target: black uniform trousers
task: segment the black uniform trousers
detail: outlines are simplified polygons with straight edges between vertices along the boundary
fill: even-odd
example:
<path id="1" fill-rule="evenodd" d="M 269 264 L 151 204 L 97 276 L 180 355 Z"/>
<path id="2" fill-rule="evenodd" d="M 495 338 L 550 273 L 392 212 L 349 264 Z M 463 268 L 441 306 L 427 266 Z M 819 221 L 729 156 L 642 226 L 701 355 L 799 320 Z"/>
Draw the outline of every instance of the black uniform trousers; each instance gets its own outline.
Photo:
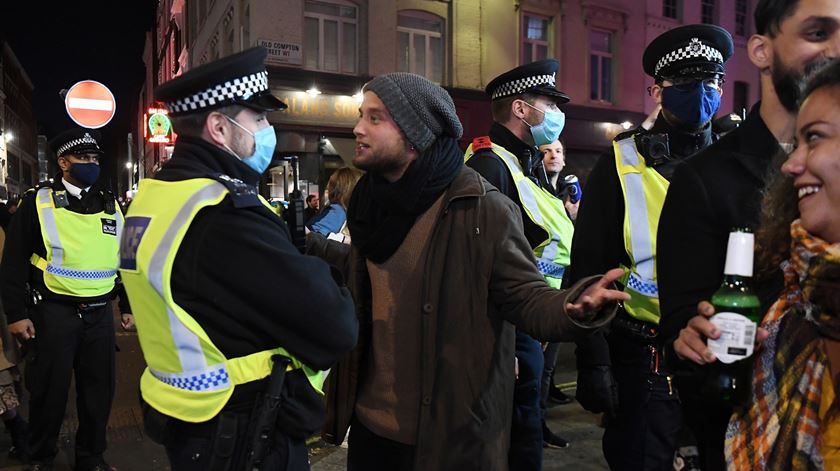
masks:
<path id="1" fill-rule="evenodd" d="M 30 395 L 30 447 L 32 460 L 36 462 L 51 462 L 57 453 L 57 440 L 64 417 L 71 377 L 75 373 L 78 421 L 75 449 L 76 469 L 86 469 L 102 462 L 102 455 L 106 447 L 106 429 L 115 389 L 115 334 L 111 303 L 86 312 L 81 312 L 76 304 L 44 301 L 29 311 L 35 330 L 35 338 L 27 342 L 28 349 L 25 376 L 25 382 Z"/>
<path id="2" fill-rule="evenodd" d="M 614 321 L 608 339 L 612 364 L 612 371 L 618 387 L 619 404 L 616 416 L 608 421 L 602 444 L 606 459 L 612 471 L 641 470 L 671 470 L 678 437 L 681 430 L 681 407 L 675 387 L 660 362 L 658 373 L 656 360 L 651 349 L 656 343 L 636 336 L 623 329 Z M 619 314 L 625 319 L 631 319 L 623 312 Z"/>

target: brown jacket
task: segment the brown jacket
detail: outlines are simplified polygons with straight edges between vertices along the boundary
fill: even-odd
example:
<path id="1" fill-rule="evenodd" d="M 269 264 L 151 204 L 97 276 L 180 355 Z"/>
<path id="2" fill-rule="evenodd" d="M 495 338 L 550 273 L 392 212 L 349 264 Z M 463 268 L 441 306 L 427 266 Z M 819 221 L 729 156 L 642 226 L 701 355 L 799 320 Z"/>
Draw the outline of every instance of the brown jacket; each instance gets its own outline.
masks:
<path id="1" fill-rule="evenodd" d="M 514 385 L 514 326 L 542 340 L 570 340 L 574 335 L 590 331 L 609 323 L 616 308 L 603 309 L 588 323 L 577 322 L 567 315 L 564 307 L 568 299 L 573 299 L 593 279 L 583 280 L 566 292 L 547 287 L 537 269 L 530 247 L 524 236 L 519 208 L 471 169 L 464 167 L 448 189 L 441 215 L 433 232 L 424 266 L 425 281 L 422 287 L 422 305 L 404 307 L 407 315 L 422 315 L 422 330 L 417 333 L 421 347 L 421 398 L 414 470 L 506 470 Z M 348 285 L 353 293 L 360 324 L 359 342 L 356 348 L 332 370 L 328 380 L 328 414 L 323 436 L 327 441 L 338 444 L 343 440 L 353 415 L 357 389 L 365 372 L 371 329 L 371 289 L 365 261 L 353 246 L 347 264 Z M 313 251 L 336 250 L 322 246 Z"/>

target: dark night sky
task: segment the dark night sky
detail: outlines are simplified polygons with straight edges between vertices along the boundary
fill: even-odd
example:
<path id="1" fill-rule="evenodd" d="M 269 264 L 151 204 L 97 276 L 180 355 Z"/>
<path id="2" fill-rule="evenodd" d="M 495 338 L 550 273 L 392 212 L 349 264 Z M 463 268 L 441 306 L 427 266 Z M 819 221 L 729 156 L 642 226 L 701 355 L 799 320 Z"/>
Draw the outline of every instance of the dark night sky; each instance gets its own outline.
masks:
<path id="1" fill-rule="evenodd" d="M 117 106 L 115 118 L 99 131 L 103 134 L 106 157 L 102 165 L 106 175 L 113 176 L 115 170 L 125 172 L 126 135 L 135 118 L 139 90 L 146 74 L 142 56 L 146 32 L 153 28 L 156 0 L 98 0 L 84 1 L 3 0 L 0 9 L 0 34 L 9 43 L 34 85 L 33 104 L 40 132 L 49 138 L 61 131 L 75 125 L 67 115 L 59 91 L 70 87 L 79 80 L 90 79 L 99 81 L 109 87 L 115 96 Z M 116 155 L 120 162 L 114 162 Z"/>

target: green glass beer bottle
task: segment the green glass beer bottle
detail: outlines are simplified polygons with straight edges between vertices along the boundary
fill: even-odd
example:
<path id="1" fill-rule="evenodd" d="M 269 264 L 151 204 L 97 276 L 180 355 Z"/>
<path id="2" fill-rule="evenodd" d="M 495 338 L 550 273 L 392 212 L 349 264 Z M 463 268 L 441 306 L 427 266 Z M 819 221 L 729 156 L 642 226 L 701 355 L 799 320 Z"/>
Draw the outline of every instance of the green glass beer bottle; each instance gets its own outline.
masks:
<path id="1" fill-rule="evenodd" d="M 704 396 L 733 406 L 744 403 L 749 396 L 752 380 L 752 358 L 757 327 L 761 320 L 760 301 L 751 288 L 750 283 L 753 272 L 753 259 L 754 241 L 753 234 L 747 229 L 735 229 L 729 234 L 724 272 L 724 279 L 720 288 L 712 295 L 711 302 L 714 306 L 716 313 L 710 320 L 722 334 L 717 340 L 708 339 L 708 346 L 716 355 L 717 361 L 712 364 L 706 382 Z"/>

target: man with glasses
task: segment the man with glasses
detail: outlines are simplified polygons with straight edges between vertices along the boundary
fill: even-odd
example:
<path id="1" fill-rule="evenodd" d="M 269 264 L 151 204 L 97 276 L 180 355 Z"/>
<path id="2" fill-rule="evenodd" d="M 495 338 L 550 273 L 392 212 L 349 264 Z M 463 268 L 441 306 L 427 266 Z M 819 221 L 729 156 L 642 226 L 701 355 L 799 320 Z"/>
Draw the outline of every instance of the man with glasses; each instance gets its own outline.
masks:
<path id="1" fill-rule="evenodd" d="M 578 344 L 578 401 L 588 410 L 607 413 L 607 423 L 602 443 L 605 455 L 611 469 L 670 469 L 681 425 L 680 405 L 672 377 L 662 364 L 658 336 L 660 315 L 655 261 L 657 225 L 671 176 L 679 162 L 714 142 L 711 121 L 720 104 L 725 62 L 733 53 L 731 34 L 721 28 L 711 25 L 688 25 L 665 32 L 650 43 L 642 56 L 644 69 L 656 82 L 647 90 L 662 109 L 650 130 L 638 129 L 620 134 L 613 140 L 613 151 L 601 157 L 590 174 L 577 218 L 569 268 L 563 282 L 570 284 L 586 276 L 616 267 L 625 268 L 624 291 L 632 296 L 617 316 L 608 335 L 597 334 Z"/>
<path id="2" fill-rule="evenodd" d="M 55 178 L 26 193 L 9 227 L 0 274 L 3 302 L 10 332 L 27 348 L 26 383 L 30 395 L 29 416 L 31 427 L 29 445 L 34 470 L 52 469 L 52 463 L 57 453 L 57 441 L 63 420 L 71 378 L 75 377 L 79 426 L 76 434 L 75 469 L 83 471 L 103 471 L 111 469 L 102 457 L 106 447 L 106 429 L 115 387 L 115 334 L 110 300 L 119 293 L 123 329 L 131 328 L 134 323 L 128 303 L 117 280 L 119 242 L 123 224 L 123 216 L 113 194 L 99 179 L 101 151 L 99 134 L 95 130 L 76 128 L 60 134 L 50 142 L 61 171 Z"/>
<path id="3" fill-rule="evenodd" d="M 565 209 L 563 201 L 538 185 L 534 172 L 542 162 L 542 154 L 537 147 L 556 142 L 564 126 L 565 116 L 558 106 L 569 101 L 568 95 L 556 89 L 555 78 L 560 63 L 551 58 L 517 67 L 493 79 L 485 88 L 492 101 L 491 106 L 494 122 L 488 136 L 478 137 L 467 150 L 466 163 L 517 204 L 521 208 L 525 235 L 534 253 L 538 267 L 550 287 L 559 288 L 569 259 L 569 250 L 574 226 Z M 517 331 L 516 352 L 518 371 L 514 395 L 514 408 L 509 459 L 510 470 L 541 469 L 543 446 L 566 447 L 569 442 L 549 431 L 545 425 L 540 398 L 540 388 L 544 361 L 541 343 L 526 334 Z"/>

